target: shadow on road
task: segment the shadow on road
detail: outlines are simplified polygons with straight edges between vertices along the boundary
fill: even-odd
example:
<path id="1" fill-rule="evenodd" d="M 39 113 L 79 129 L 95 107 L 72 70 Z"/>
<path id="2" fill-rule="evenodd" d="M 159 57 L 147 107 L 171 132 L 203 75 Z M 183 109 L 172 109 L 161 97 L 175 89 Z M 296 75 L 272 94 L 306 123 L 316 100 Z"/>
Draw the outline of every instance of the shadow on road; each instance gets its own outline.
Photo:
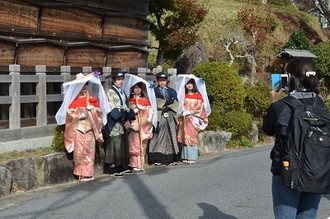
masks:
<path id="1" fill-rule="evenodd" d="M 326 194 L 328 195 L 323 195 L 323 197 L 329 200 L 330 200 L 330 194 Z"/>
<path id="2" fill-rule="evenodd" d="M 20 196 L 23 202 L 24 203 L 28 203 L 29 200 L 41 200 L 48 197 L 58 193 L 64 193 L 65 195 L 61 198 L 56 197 L 48 204 L 42 207 L 44 208 L 39 210 L 33 209 L 29 210 L 22 213 L 14 213 L 11 209 L 15 208 L 21 205 L 19 202 L 3 210 L 4 211 L 8 211 L 7 215 L 0 218 L 6 219 L 17 218 L 29 218 L 34 219 L 38 217 L 42 217 L 46 215 L 51 211 L 53 216 L 57 216 L 68 217 L 76 214 L 77 217 L 83 217 L 85 213 L 81 212 L 68 211 L 66 210 L 62 211 L 62 209 L 65 209 L 72 204 L 77 204 L 75 203 L 81 202 L 87 199 L 98 199 L 94 197 L 98 190 L 101 190 L 105 187 L 109 186 L 109 184 L 113 182 L 109 181 L 100 181 L 96 182 L 97 181 L 93 182 L 76 184 L 71 184 L 68 188 L 62 189 L 58 191 L 51 189 L 47 193 L 41 192 L 36 194 L 32 193 L 34 192 L 24 193 Z"/>
<path id="3" fill-rule="evenodd" d="M 163 206 L 157 198 L 146 186 L 140 179 L 139 177 L 133 177 L 129 180 L 125 181 L 130 187 L 132 191 L 136 197 L 139 201 L 138 201 L 145 213 L 145 216 L 150 219 L 155 218 L 169 219 L 172 218 L 165 209 L 167 208 Z"/>
<path id="4" fill-rule="evenodd" d="M 236 217 L 226 214 L 218 209 L 217 207 L 206 203 L 197 203 L 198 206 L 203 210 L 203 214 L 199 219 L 213 218 L 230 219 L 237 219 Z"/>

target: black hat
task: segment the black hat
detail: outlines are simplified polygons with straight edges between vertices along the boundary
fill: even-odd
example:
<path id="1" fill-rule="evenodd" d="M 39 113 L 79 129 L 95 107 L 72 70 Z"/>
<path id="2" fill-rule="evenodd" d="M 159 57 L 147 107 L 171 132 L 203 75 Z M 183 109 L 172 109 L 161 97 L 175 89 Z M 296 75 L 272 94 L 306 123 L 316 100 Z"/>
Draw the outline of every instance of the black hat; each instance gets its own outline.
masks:
<path id="1" fill-rule="evenodd" d="M 169 76 L 169 74 L 165 72 L 160 72 L 156 74 L 156 77 L 159 78 L 168 78 Z"/>
<path id="2" fill-rule="evenodd" d="M 124 77 L 124 74 L 126 73 L 120 72 L 111 72 L 111 74 L 106 76 L 105 78 L 107 79 L 110 78 Z"/>

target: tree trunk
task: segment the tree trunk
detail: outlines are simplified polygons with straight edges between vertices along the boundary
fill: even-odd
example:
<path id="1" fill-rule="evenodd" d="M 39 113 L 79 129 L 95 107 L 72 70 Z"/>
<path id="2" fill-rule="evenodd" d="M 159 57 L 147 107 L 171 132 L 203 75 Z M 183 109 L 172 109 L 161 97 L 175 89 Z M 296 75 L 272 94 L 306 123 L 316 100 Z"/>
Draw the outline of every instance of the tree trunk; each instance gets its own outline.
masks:
<path id="1" fill-rule="evenodd" d="M 255 85 L 254 84 L 256 80 L 256 64 L 257 66 L 256 61 L 257 60 L 253 57 L 251 57 L 252 61 L 251 62 L 251 84 Z"/>
<path id="2" fill-rule="evenodd" d="M 161 67 L 164 63 L 164 55 L 165 51 L 161 49 L 158 49 L 156 60 L 156 66 L 161 65 Z"/>

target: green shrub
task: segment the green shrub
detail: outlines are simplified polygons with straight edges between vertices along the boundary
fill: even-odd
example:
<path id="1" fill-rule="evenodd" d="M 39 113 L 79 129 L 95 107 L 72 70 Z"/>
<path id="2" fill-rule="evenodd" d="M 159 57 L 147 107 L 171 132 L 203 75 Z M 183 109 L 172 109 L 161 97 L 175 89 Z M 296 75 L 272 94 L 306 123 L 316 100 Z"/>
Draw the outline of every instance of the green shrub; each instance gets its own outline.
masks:
<path id="1" fill-rule="evenodd" d="M 288 6 L 292 5 L 292 4 L 291 0 L 268 0 L 269 5 L 270 4 L 282 6 Z"/>
<path id="2" fill-rule="evenodd" d="M 231 140 L 232 141 L 228 141 L 226 144 L 226 147 L 231 148 L 235 148 L 237 145 L 235 141 Z"/>
<path id="3" fill-rule="evenodd" d="M 241 147 L 248 148 L 252 148 L 253 146 L 252 141 L 245 137 L 243 137 L 239 140 L 239 144 Z"/>
<path id="4" fill-rule="evenodd" d="M 64 140 L 64 135 L 65 125 L 59 125 L 55 127 L 53 140 L 52 143 L 52 149 L 56 151 L 65 151 Z"/>
<path id="5" fill-rule="evenodd" d="M 328 98 L 329 99 L 325 99 L 325 101 L 324 101 L 327 108 L 330 110 L 330 99 Z"/>
<path id="6" fill-rule="evenodd" d="M 239 76 L 237 72 L 226 63 L 222 62 L 208 62 L 202 64 L 198 66 L 194 69 L 194 73 L 196 76 L 204 78 L 210 102 L 212 105 L 216 105 L 222 108 L 226 113 L 235 109 L 243 109 L 244 105 L 245 91 L 243 85 Z"/>
<path id="7" fill-rule="evenodd" d="M 311 52 L 317 56 L 319 58 L 312 60 L 314 61 L 316 65 L 318 78 L 324 78 L 326 79 L 326 83 L 329 87 L 330 69 L 330 61 L 329 57 L 330 55 L 330 43 L 328 42 L 321 42 L 311 49 Z"/>
<path id="8" fill-rule="evenodd" d="M 242 147 L 247 148 L 251 148 L 253 147 L 253 143 L 247 138 L 245 137 L 241 137 L 240 139 L 236 140 L 232 140 L 226 143 L 226 147 L 229 148 L 240 148 Z"/>
<path id="9" fill-rule="evenodd" d="M 304 30 L 301 29 L 296 31 L 291 34 L 288 41 L 282 48 L 283 50 L 287 48 L 288 49 L 293 49 L 306 50 L 310 50 L 311 46 L 311 44 L 304 31 Z"/>
<path id="10" fill-rule="evenodd" d="M 210 108 L 212 108 L 211 114 L 208 117 L 208 121 L 209 123 L 206 129 L 208 131 L 219 131 L 220 129 L 220 120 L 221 116 L 223 113 L 223 109 L 221 107 L 214 105 Z"/>
<path id="11" fill-rule="evenodd" d="M 254 86 L 250 86 L 246 85 L 246 95 L 247 95 L 245 99 L 245 107 L 248 113 L 249 113 L 255 118 L 262 118 L 270 104 L 271 104 L 270 92 L 271 88 L 270 89 L 270 84 L 264 81 L 260 81 Z"/>
<path id="12" fill-rule="evenodd" d="M 220 126 L 223 130 L 227 131 L 232 132 L 232 138 L 233 140 L 237 140 L 243 137 L 249 138 L 249 134 L 252 128 L 252 118 L 250 114 L 243 112 L 235 111 L 231 111 L 221 116 L 220 122 Z"/>

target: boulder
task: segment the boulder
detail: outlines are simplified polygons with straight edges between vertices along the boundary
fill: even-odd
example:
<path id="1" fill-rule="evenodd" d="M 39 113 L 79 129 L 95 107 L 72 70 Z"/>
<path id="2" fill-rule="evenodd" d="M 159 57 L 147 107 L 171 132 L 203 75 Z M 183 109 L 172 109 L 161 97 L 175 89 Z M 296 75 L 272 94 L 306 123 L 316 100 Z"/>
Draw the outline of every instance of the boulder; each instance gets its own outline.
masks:
<path id="1" fill-rule="evenodd" d="M 38 158 L 33 158 L 34 162 L 36 178 L 37 180 L 37 184 L 38 186 L 42 186 L 45 185 L 45 174 L 44 167 L 45 159 L 42 157 L 36 157 Z"/>
<path id="2" fill-rule="evenodd" d="M 0 197 L 4 196 L 9 195 L 11 191 L 12 181 L 12 175 L 9 169 L 4 165 L 0 164 Z"/>
<path id="3" fill-rule="evenodd" d="M 227 142 L 231 140 L 232 133 L 230 132 L 221 131 L 217 132 L 213 131 L 206 131 L 204 132 L 200 132 L 198 137 L 199 139 L 200 153 L 202 154 L 217 153 L 223 151 Z"/>
<path id="4" fill-rule="evenodd" d="M 69 160 L 67 155 L 64 153 L 55 153 L 53 154 L 47 155 L 43 157 L 44 161 L 44 182 L 49 184 L 53 184 L 65 182 L 69 181 L 74 180 L 73 169 L 73 164 L 72 160 Z"/>
<path id="5" fill-rule="evenodd" d="M 28 158 L 23 158 L 15 160 L 12 160 L 6 163 L 6 167 L 7 165 L 12 174 L 13 186 L 15 189 L 22 190 L 27 190 L 37 185 L 37 181 L 36 180 L 34 162 L 32 158 L 30 157 L 26 157 Z"/>
<path id="6" fill-rule="evenodd" d="M 177 68 L 177 73 L 180 74 L 191 74 L 195 66 L 205 62 L 209 61 L 205 44 L 204 43 L 200 37 L 199 36 L 195 44 L 184 50 L 183 53 L 178 60 L 175 65 L 175 68 Z"/>
<path id="7" fill-rule="evenodd" d="M 252 129 L 249 134 L 250 139 L 252 143 L 256 143 L 257 142 L 259 137 L 258 136 L 259 131 L 257 125 L 253 123 L 252 128 Z"/>

